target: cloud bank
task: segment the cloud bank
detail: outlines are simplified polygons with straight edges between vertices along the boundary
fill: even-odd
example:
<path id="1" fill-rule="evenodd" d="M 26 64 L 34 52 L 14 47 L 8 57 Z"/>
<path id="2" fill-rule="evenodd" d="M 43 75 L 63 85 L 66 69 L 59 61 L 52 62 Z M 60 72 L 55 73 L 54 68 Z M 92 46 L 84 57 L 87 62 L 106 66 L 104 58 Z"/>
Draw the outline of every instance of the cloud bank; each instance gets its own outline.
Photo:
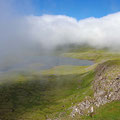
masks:
<path id="1" fill-rule="evenodd" d="M 120 12 L 117 13 L 108 15 L 104 17 L 100 18 L 95 18 L 93 17 L 85 19 L 78 21 L 74 18 L 66 16 L 60 15 L 53 15 L 33 16 L 29 16 L 25 17 L 25 20 L 29 27 L 28 33 L 30 37 L 31 38 L 35 41 L 37 41 L 41 43 L 44 46 L 48 48 L 49 47 L 53 47 L 60 44 L 68 43 L 83 44 L 83 43 L 86 44 L 90 45 L 94 47 L 100 47 L 119 48 L 120 46 Z"/>
<path id="2" fill-rule="evenodd" d="M 74 18 L 68 16 L 62 15 L 46 15 L 38 16 L 30 15 L 28 16 L 24 15 L 19 15 L 17 10 L 15 10 L 15 6 L 12 4 L 16 1 L 14 0 L 8 0 L 11 1 L 5 0 L 1 0 L 0 3 L 0 66 L 3 66 L 9 64 L 14 64 L 18 61 L 22 59 L 24 60 L 26 56 L 33 56 L 41 54 L 42 51 L 53 49 L 57 46 L 60 45 L 73 43 L 78 45 L 87 44 L 93 47 L 100 48 L 102 48 L 107 47 L 111 49 L 120 50 L 120 12 L 119 12 L 112 14 L 99 18 L 93 18 L 95 17 L 87 18 L 82 20 L 78 20 Z"/>
<path id="3" fill-rule="evenodd" d="M 38 53 L 44 49 L 42 48 L 48 49 L 52 49 L 59 45 L 74 43 L 75 44 L 81 44 L 79 45 L 86 44 L 98 48 L 102 48 L 106 47 L 114 49 L 119 49 L 120 51 L 120 12 L 119 12 L 112 14 L 99 18 L 95 18 L 93 17 L 80 20 L 67 16 L 63 15 L 48 15 L 36 16 L 32 15 L 26 16 L 20 16 L 14 12 L 15 10 L 13 9 L 11 4 L 7 2 L 6 3 L 2 2 L 5 4 L 1 4 L 2 8 L 0 7 L 0 38 L 0 52 L 1 50 L 0 57 L 1 55 L 22 54 L 26 54 L 25 55 Z M 10 0 L 13 1 L 15 0 Z"/>

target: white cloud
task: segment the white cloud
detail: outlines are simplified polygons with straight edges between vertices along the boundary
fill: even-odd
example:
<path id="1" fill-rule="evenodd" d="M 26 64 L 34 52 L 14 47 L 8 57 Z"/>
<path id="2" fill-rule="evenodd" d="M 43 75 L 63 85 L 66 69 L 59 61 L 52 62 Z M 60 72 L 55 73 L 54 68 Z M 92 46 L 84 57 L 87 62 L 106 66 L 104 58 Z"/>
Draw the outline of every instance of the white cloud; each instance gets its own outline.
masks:
<path id="1" fill-rule="evenodd" d="M 1 0 L 0 3 L 0 49 L 2 52 L 19 51 L 26 49 L 31 48 L 37 45 L 37 47 L 42 45 L 42 47 L 48 48 L 52 48 L 58 45 L 66 43 L 72 43 L 81 44 L 85 43 L 95 47 L 108 47 L 116 49 L 116 48 L 120 48 L 120 12 L 119 12 L 105 16 L 101 18 L 95 18 L 93 17 L 85 19 L 79 21 L 74 18 L 68 16 L 62 15 L 56 15 L 30 16 L 25 16 L 19 15 L 14 4 L 15 4 L 16 0 Z M 24 6 L 24 2 L 23 1 L 23 6 L 29 8 L 29 6 Z"/>
<path id="2" fill-rule="evenodd" d="M 43 46 L 49 47 L 53 47 L 60 44 L 67 43 L 78 43 L 76 44 L 86 43 L 95 47 L 113 47 L 111 48 L 118 47 L 116 48 L 120 47 L 120 12 L 113 14 L 100 18 L 93 18 L 95 17 L 85 19 L 78 21 L 74 18 L 66 16 L 60 15 L 53 15 L 33 16 L 28 16 L 24 19 L 29 27 L 28 26 L 29 30 L 27 30 L 30 37 L 31 38 L 35 41 L 41 42 Z"/>
<path id="3" fill-rule="evenodd" d="M 13 55 L 16 51 L 16 53 L 25 54 L 31 53 L 34 51 L 40 51 L 41 47 L 48 48 L 54 48 L 55 46 L 68 43 L 83 44 L 83 43 L 88 44 L 94 47 L 100 47 L 98 48 L 107 47 L 114 49 L 120 49 L 120 12 L 112 14 L 111 14 L 101 18 L 95 18 L 93 17 L 85 19 L 79 21 L 74 18 L 62 15 L 53 15 L 33 16 L 26 16 L 14 17 L 10 19 L 0 20 L 0 51 L 3 51 L 0 54 L 4 55 L 4 53 L 7 55 L 12 53 Z"/>
<path id="4" fill-rule="evenodd" d="M 0 65 L 5 65 L 1 62 L 10 63 L 10 60 L 12 64 L 13 64 L 26 56 L 37 55 L 42 51 L 43 52 L 41 48 L 54 48 L 55 46 L 68 43 L 83 44 L 83 43 L 88 44 L 94 47 L 100 47 L 98 48 L 108 47 L 112 49 L 119 49 L 120 51 L 120 12 L 114 13 L 101 18 L 95 18 L 93 17 L 85 19 L 79 21 L 74 18 L 67 16 L 61 15 L 57 15 L 29 16 L 23 16 L 18 14 L 12 4 L 15 0 L 9 0 L 12 2 L 8 2 L 8 0 L 2 0 L 0 2 Z"/>

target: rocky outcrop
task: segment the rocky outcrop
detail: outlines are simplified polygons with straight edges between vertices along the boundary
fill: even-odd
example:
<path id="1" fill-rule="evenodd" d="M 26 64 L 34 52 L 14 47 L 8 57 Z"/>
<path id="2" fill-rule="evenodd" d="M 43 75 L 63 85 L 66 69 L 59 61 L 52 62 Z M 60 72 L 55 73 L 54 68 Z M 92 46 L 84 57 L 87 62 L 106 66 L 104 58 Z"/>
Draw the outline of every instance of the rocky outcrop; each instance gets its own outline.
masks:
<path id="1" fill-rule="evenodd" d="M 70 115 L 72 117 L 73 117 L 77 114 L 82 115 L 92 115 L 93 112 L 94 114 L 94 110 L 102 105 L 103 105 L 110 102 L 117 100 L 120 100 L 120 66 L 113 64 L 115 65 L 113 65 L 108 62 L 104 63 L 103 63 L 99 65 L 98 66 L 96 69 L 96 73 L 95 80 L 93 82 L 94 97 L 90 98 L 92 97 L 86 97 L 85 100 L 75 106 L 72 107 L 72 111 Z"/>

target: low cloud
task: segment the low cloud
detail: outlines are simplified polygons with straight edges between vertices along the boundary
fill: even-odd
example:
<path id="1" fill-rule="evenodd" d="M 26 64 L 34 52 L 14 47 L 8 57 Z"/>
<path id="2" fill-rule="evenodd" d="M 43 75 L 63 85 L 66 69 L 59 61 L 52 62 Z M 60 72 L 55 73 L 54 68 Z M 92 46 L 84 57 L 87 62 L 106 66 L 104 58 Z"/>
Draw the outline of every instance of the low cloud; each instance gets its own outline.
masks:
<path id="1" fill-rule="evenodd" d="M 46 15 L 38 16 L 30 15 L 26 16 L 26 15 L 22 16 L 22 15 L 19 16 L 12 5 L 14 1 L 15 0 L 9 0 L 12 2 L 4 1 L 0 2 L 2 7 L 0 9 L 0 40 L 0 57 L 3 56 L 21 55 L 38 54 L 45 48 L 44 50 L 48 49 L 52 49 L 59 45 L 74 43 L 75 44 L 81 44 L 79 45 L 86 44 L 98 48 L 102 48 L 107 47 L 111 49 L 120 49 L 120 12 L 119 12 L 105 16 L 100 18 L 96 18 L 92 17 L 80 20 L 67 16 L 63 15 Z"/>
<path id="2" fill-rule="evenodd" d="M 2 0 L 0 2 L 0 66 L 6 66 L 4 65 L 14 64 L 19 61 L 25 59 L 25 57 L 30 56 L 36 56 L 42 53 L 43 51 L 52 49 L 59 45 L 61 45 L 73 43 L 78 45 L 87 44 L 93 47 L 99 48 L 103 48 L 106 47 L 111 49 L 112 50 L 120 50 L 120 12 L 119 12 L 105 16 L 100 18 L 96 18 L 92 17 L 80 20 L 67 16 L 63 15 L 46 15 L 38 16 L 30 15 L 26 16 L 21 14 L 19 15 L 17 10 L 15 10 L 15 6 L 12 4 L 16 1 L 14 0 Z"/>
<path id="3" fill-rule="evenodd" d="M 53 15 L 33 16 L 27 16 L 25 19 L 25 20 L 29 27 L 28 33 L 30 37 L 31 38 L 35 41 L 39 42 L 44 46 L 47 48 L 56 46 L 56 45 L 68 43 L 83 44 L 83 43 L 86 44 L 90 45 L 94 47 L 100 47 L 100 48 L 104 47 L 115 48 L 119 48 L 120 46 L 120 12 L 117 13 L 108 15 L 104 17 L 100 18 L 95 18 L 93 17 L 85 19 L 78 21 L 74 18 L 66 16 L 60 15 Z"/>

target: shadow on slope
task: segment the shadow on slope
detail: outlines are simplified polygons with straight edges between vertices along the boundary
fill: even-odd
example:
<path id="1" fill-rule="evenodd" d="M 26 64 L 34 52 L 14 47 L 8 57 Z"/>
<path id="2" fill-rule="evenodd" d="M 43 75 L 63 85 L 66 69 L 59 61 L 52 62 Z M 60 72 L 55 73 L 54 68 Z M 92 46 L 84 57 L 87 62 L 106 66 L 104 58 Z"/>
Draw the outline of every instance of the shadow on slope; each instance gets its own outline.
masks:
<path id="1" fill-rule="evenodd" d="M 25 120 L 29 119 L 30 120 L 35 119 L 39 119 L 43 120 L 47 118 L 47 114 L 49 116 L 59 115 L 57 114 L 64 111 L 68 111 L 67 108 L 68 108 L 72 105 L 73 105 L 77 102 L 81 101 L 86 95 L 92 95 L 93 93 L 91 87 L 91 80 L 92 82 L 94 76 L 94 72 L 93 71 L 80 75 L 80 74 L 57 76 L 53 75 L 45 76 L 40 76 L 34 75 L 28 76 L 24 75 L 20 75 L 15 79 L 17 80 L 11 80 L 11 82 L 2 83 L 0 86 L 0 119 L 9 120 L 16 120 L 20 119 Z"/>

